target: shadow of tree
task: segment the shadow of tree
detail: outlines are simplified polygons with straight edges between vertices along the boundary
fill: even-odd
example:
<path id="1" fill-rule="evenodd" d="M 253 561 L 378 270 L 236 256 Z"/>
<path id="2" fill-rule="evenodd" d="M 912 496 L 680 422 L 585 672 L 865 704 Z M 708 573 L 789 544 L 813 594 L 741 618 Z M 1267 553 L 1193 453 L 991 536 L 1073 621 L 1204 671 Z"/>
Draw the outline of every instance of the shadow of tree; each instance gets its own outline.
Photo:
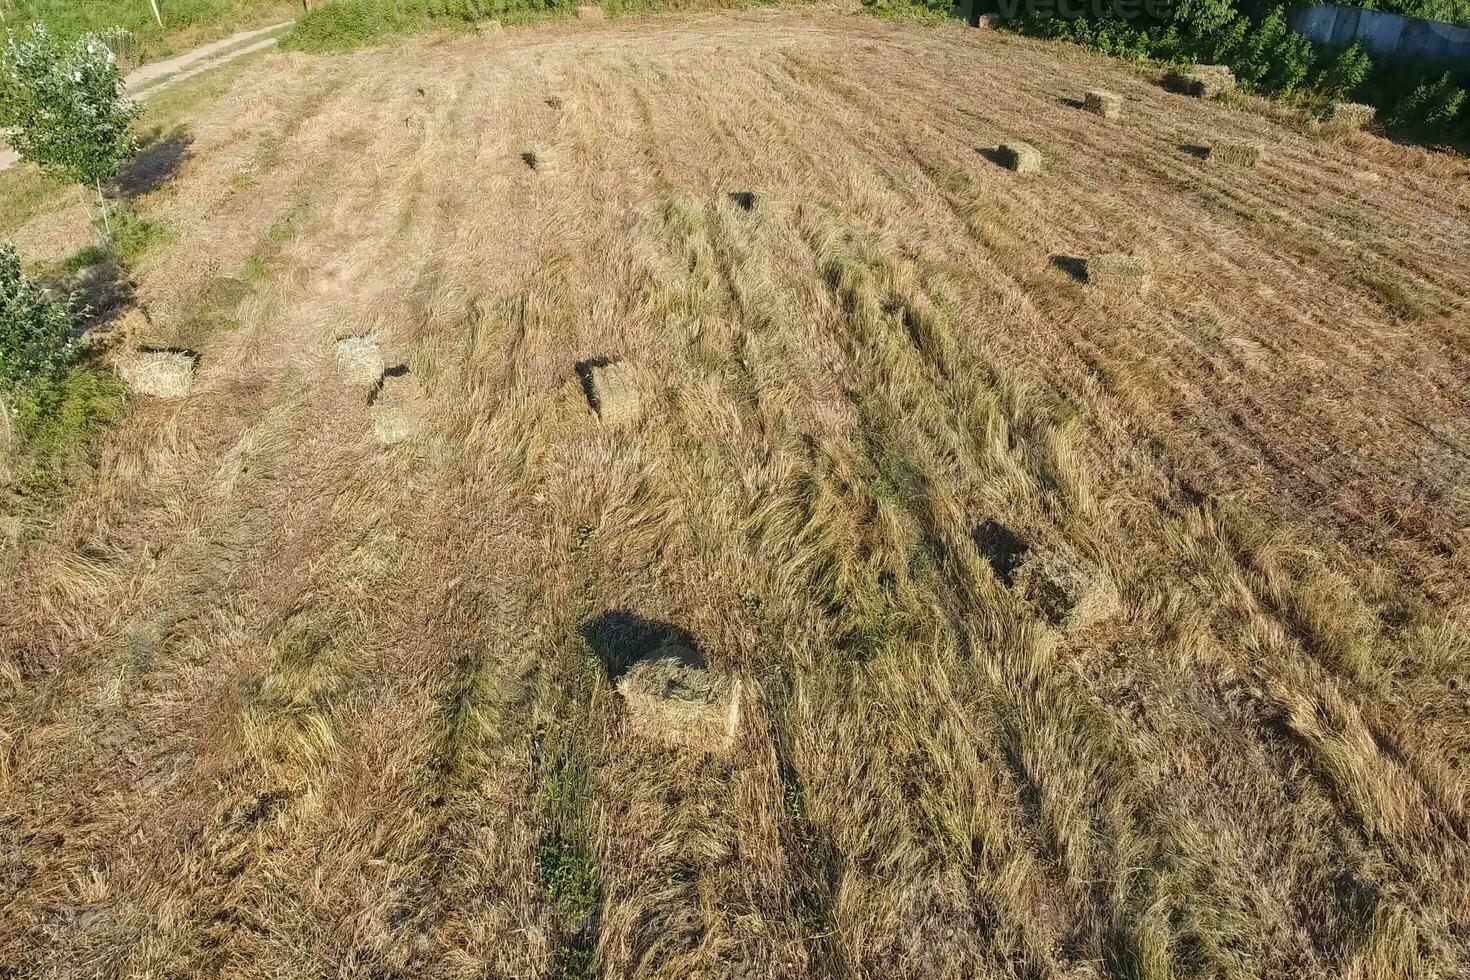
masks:
<path id="1" fill-rule="evenodd" d="M 187 126 L 180 125 L 164 136 L 160 130 L 153 133 L 151 139 L 135 157 L 119 174 L 113 183 L 117 194 L 124 199 L 132 199 L 156 190 L 169 180 L 189 157 L 194 139 L 192 132 Z"/>
<path id="2" fill-rule="evenodd" d="M 37 276 L 37 280 L 55 299 L 69 301 L 74 312 L 74 332 L 77 337 L 109 326 L 133 306 L 135 299 L 135 287 L 125 268 L 104 252 L 94 249 L 84 249 L 69 266 Z"/>

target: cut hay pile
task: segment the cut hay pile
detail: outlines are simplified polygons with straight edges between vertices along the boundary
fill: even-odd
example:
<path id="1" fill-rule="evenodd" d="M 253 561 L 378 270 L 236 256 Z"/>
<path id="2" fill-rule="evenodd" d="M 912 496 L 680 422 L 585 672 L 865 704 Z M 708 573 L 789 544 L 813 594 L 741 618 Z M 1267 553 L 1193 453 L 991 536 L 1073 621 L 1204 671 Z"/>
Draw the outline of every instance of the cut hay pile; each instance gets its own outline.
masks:
<path id="1" fill-rule="evenodd" d="M 483 22 L 480 26 L 481 31 L 492 34 L 502 34 L 504 30 L 502 23 L 498 20 L 492 19 Z"/>
<path id="2" fill-rule="evenodd" d="M 1086 93 L 1083 102 L 1083 109 L 1108 119 L 1118 119 L 1121 115 L 1122 100 L 1119 95 L 1105 90 L 1091 90 Z"/>
<path id="3" fill-rule="evenodd" d="M 622 360 L 585 362 L 578 369 L 590 405 L 603 424 L 614 425 L 635 420 L 641 412 L 642 399 L 637 377 L 632 365 Z"/>
<path id="4" fill-rule="evenodd" d="M 1065 631 L 1079 630 L 1114 617 L 1121 611 L 1121 599 L 1112 578 L 1104 569 L 1067 546 L 1059 546 L 1043 552 L 1033 551 L 1016 574 L 1016 586 L 1042 610 L 1049 621 Z"/>
<path id="5" fill-rule="evenodd" d="M 992 29 L 998 27 L 1002 24 L 1002 18 L 997 14 L 982 14 L 977 19 L 974 26 L 980 29 Z"/>
<path id="6" fill-rule="evenodd" d="M 1215 143 L 1210 148 L 1208 162 L 1229 166 L 1250 168 L 1258 166 L 1265 158 L 1264 147 L 1259 143 L 1244 141 L 1227 140 Z"/>
<path id="7" fill-rule="evenodd" d="M 1038 173 L 1042 170 L 1043 157 L 1039 150 L 1028 143 L 1020 141 L 1011 141 L 998 146 L 997 157 L 1002 166 L 1022 174 Z"/>
<path id="8" fill-rule="evenodd" d="M 582 5 L 577 8 L 577 18 L 580 20 L 597 21 L 606 19 L 606 13 L 600 6 L 590 5 Z"/>
<path id="9" fill-rule="evenodd" d="M 376 387 L 382 379 L 385 365 L 377 334 L 368 333 L 341 337 L 336 340 L 335 349 L 337 372 L 344 382 L 352 386 Z"/>
<path id="10" fill-rule="evenodd" d="M 1110 290 L 1143 293 L 1151 286 L 1153 269 L 1151 261 L 1147 256 L 1124 253 L 1107 253 L 1088 260 L 1086 270 L 1088 283 Z"/>
<path id="11" fill-rule="evenodd" d="M 192 388 L 198 356 L 194 351 L 142 349 L 119 364 L 119 373 L 124 381 L 134 393 L 157 398 L 174 399 L 186 397 Z"/>
<path id="12" fill-rule="evenodd" d="M 667 643 L 638 658 L 618 680 L 616 686 L 624 701 L 630 730 L 654 742 L 704 751 L 714 751 L 724 748 L 739 728 L 739 680 L 730 684 L 711 672 L 704 657 L 694 650 L 672 643 Z"/>
<path id="13" fill-rule="evenodd" d="M 540 145 L 525 149 L 521 154 L 521 159 L 529 169 L 544 175 L 554 173 L 556 169 L 556 158 L 550 148 Z"/>
<path id="14" fill-rule="evenodd" d="M 1173 72 L 1166 76 L 1165 83 L 1170 90 L 1198 98 L 1209 99 L 1234 91 L 1236 87 L 1236 80 L 1230 68 L 1223 65 L 1200 65 L 1188 72 Z"/>

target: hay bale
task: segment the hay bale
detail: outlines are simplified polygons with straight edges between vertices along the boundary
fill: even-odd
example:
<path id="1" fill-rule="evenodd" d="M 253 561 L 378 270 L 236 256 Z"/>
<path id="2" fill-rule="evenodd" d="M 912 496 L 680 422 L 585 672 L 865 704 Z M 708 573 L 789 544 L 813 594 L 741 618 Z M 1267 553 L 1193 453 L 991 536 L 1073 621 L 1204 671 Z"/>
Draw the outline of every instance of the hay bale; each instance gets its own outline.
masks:
<path id="1" fill-rule="evenodd" d="M 415 434 L 416 426 L 412 417 L 403 408 L 389 407 L 375 410 L 373 424 L 373 439 L 381 445 L 395 445 L 405 441 Z"/>
<path id="2" fill-rule="evenodd" d="M 1037 604 L 1050 622 L 1067 632 L 1079 630 L 1114 617 L 1120 613 L 1122 604 L 1117 588 L 1107 571 L 1069 547 L 1062 545 L 1042 551 L 1033 551 L 1017 574 L 1017 586 L 1026 597 Z"/>
<path id="3" fill-rule="evenodd" d="M 1209 99 L 1234 91 L 1236 87 L 1236 80 L 1230 67 L 1222 65 L 1200 65 L 1188 72 L 1173 72 L 1165 77 L 1165 86 L 1173 91 L 1198 98 Z"/>
<path id="4" fill-rule="evenodd" d="M 582 5 L 577 8 L 576 16 L 579 20 L 590 21 L 600 21 L 606 19 L 606 12 L 602 7 L 593 5 Z"/>
<path id="5" fill-rule="evenodd" d="M 385 365 L 378 337 L 372 333 L 339 337 L 336 341 L 336 362 L 339 375 L 345 383 L 354 386 L 376 387 L 380 383 L 385 369 Z"/>
<path id="6" fill-rule="evenodd" d="M 1011 141 L 998 146 L 997 157 L 1002 166 L 1022 174 L 1039 173 L 1042 168 L 1043 158 L 1039 150 L 1028 143 L 1020 141 Z"/>
<path id="7" fill-rule="evenodd" d="M 1258 166 L 1264 160 L 1265 154 L 1264 147 L 1258 143 L 1243 141 L 1228 140 L 1215 143 L 1209 148 L 1208 162 L 1229 166 L 1251 168 Z"/>
<path id="8" fill-rule="evenodd" d="M 481 23 L 480 29 L 487 33 L 496 35 L 503 34 L 504 30 L 503 24 L 498 19 L 491 19 Z"/>
<path id="9" fill-rule="evenodd" d="M 1376 108 L 1366 104 L 1346 102 L 1333 103 L 1331 113 L 1323 129 L 1332 132 L 1347 132 L 1360 130 L 1372 125 L 1376 118 Z"/>
<path id="10" fill-rule="evenodd" d="M 1152 264 L 1149 257 L 1124 253 L 1107 253 L 1088 260 L 1086 270 L 1088 283 L 1111 290 L 1141 293 L 1147 291 L 1152 281 Z"/>
<path id="11" fill-rule="evenodd" d="M 727 746 L 739 727 L 740 681 L 730 683 L 710 670 L 704 657 L 696 651 L 675 643 L 666 643 L 637 658 L 617 680 L 616 688 L 623 699 L 630 728 L 640 736 L 663 744 L 705 751 L 716 751 Z"/>
<path id="12" fill-rule="evenodd" d="M 119 373 L 126 384 L 136 394 L 167 399 L 184 398 L 191 392 L 198 356 L 194 351 L 169 349 L 142 349 L 119 363 Z"/>
<path id="13" fill-rule="evenodd" d="M 557 168 L 555 154 L 546 146 L 540 145 L 528 148 L 521 153 L 521 159 L 528 168 L 540 174 L 547 175 L 554 173 Z"/>
<path id="14" fill-rule="evenodd" d="M 1084 95 L 1083 108 L 1088 111 L 1108 119 L 1118 119 L 1121 115 L 1122 100 L 1119 95 L 1105 90 L 1091 90 Z"/>
<path id="15" fill-rule="evenodd" d="M 578 365 L 589 403 L 603 424 L 614 425 L 635 420 L 641 413 L 641 393 L 633 366 L 627 362 L 615 360 L 599 360 Z"/>
<path id="16" fill-rule="evenodd" d="M 974 27 L 980 29 L 993 29 L 999 27 L 1002 23 L 1002 19 L 1000 15 L 996 14 L 983 14 L 977 17 Z"/>

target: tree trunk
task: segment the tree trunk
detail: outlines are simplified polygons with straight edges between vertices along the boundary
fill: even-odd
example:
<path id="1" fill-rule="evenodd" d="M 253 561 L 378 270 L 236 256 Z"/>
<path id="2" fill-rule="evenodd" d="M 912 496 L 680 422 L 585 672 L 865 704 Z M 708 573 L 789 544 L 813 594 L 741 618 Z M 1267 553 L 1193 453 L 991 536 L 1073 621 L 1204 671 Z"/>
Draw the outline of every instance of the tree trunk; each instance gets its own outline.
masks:
<path id="1" fill-rule="evenodd" d="M 110 242 L 111 236 L 110 221 L 108 209 L 99 178 L 96 183 L 99 206 L 106 236 Z"/>

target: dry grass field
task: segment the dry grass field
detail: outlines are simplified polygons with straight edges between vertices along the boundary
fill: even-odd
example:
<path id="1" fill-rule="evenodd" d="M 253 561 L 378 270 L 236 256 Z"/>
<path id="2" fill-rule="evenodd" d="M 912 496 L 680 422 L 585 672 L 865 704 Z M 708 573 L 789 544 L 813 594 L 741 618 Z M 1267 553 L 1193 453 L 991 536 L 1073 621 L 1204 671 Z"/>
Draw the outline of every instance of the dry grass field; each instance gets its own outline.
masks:
<path id="1" fill-rule="evenodd" d="M 1116 61 L 989 31 L 909 26 L 817 9 L 668 16 L 423 40 L 337 58 L 271 54 L 195 121 L 191 158 L 138 207 L 175 236 L 138 269 L 138 305 L 114 331 L 119 359 L 139 343 L 198 352 L 192 392 L 178 401 L 143 397 L 99 446 L 94 468 L 0 568 L 0 977 L 890 978 L 1450 978 L 1470 976 L 1470 181 L 1463 162 L 1361 135 L 1323 139 L 1239 105 L 1191 101 Z M 738 710 L 735 731 L 667 741 L 614 675 L 666 634 L 701 652 Z M 81 203 L 31 219 L 16 234 L 27 256 L 62 257 L 86 230 Z M 1087 276 L 1087 262 L 1112 252 L 1148 257 L 1150 288 Z M 1209 160 L 1203 148 L 1230 139 L 1267 148 L 1251 169 Z M 1040 174 L 1006 170 L 994 150 L 1020 140 L 1043 154 Z M 1082 111 L 1085 91 L 1122 95 L 1121 120 Z M 602 418 L 583 387 L 610 360 Z"/>

